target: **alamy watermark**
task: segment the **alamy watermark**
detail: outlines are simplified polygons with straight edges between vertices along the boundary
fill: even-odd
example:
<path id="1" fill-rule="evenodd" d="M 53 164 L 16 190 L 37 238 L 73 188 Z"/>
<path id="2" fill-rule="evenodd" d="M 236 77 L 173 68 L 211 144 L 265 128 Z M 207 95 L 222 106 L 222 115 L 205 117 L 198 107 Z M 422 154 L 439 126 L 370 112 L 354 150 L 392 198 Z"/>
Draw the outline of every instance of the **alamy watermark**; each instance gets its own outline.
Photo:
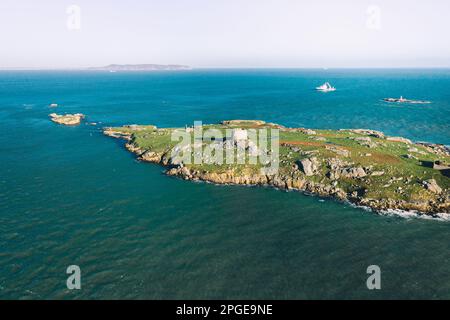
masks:
<path id="1" fill-rule="evenodd" d="M 202 121 L 195 121 L 193 127 L 187 127 L 183 130 L 173 130 L 171 137 L 171 141 L 179 143 L 172 149 L 171 156 L 171 164 L 213 164 L 217 165 L 228 164 L 237 164 L 262 165 L 261 174 L 274 174 L 278 172 L 279 164 L 279 129 L 271 128 L 250 128 L 246 129 L 236 128 L 219 129 L 217 128 L 203 128 Z"/>
<path id="2" fill-rule="evenodd" d="M 81 10 L 80 6 L 76 5 L 71 5 L 66 8 L 66 13 L 68 16 L 66 22 L 66 26 L 68 30 L 72 31 L 81 30 Z"/>
<path id="3" fill-rule="evenodd" d="M 381 270 L 379 266 L 377 265 L 370 265 L 369 267 L 368 265 L 366 272 L 370 275 L 366 281 L 366 285 L 369 290 L 373 290 L 375 289 L 380 290 L 381 288 Z"/>
<path id="4" fill-rule="evenodd" d="M 66 282 L 66 285 L 69 290 L 80 290 L 81 288 L 81 270 L 79 266 L 77 265 L 69 265 L 66 270 L 66 274 L 71 275 L 67 278 Z"/>
<path id="5" fill-rule="evenodd" d="M 367 9 L 366 13 L 367 13 L 366 27 L 371 30 L 381 30 L 381 8 L 377 5 L 370 5 Z"/>

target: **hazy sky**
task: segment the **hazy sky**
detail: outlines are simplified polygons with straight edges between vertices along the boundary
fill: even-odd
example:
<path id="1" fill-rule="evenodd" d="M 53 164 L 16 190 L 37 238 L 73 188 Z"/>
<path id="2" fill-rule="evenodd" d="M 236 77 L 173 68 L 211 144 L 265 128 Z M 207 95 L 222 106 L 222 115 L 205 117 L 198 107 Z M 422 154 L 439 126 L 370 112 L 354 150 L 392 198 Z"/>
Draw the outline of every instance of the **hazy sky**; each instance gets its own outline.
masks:
<path id="1" fill-rule="evenodd" d="M 40 67 L 51 68 L 97 66 L 113 63 L 132 63 L 186 64 L 196 67 L 450 67 L 450 0 L 444 0 L 333 0 L 146 0 L 109 1 L 105 0 L 0 0 L 0 67 Z M 67 11 L 70 5 L 76 5 L 75 9 Z M 81 10 L 79 17 L 76 13 L 78 6 Z"/>

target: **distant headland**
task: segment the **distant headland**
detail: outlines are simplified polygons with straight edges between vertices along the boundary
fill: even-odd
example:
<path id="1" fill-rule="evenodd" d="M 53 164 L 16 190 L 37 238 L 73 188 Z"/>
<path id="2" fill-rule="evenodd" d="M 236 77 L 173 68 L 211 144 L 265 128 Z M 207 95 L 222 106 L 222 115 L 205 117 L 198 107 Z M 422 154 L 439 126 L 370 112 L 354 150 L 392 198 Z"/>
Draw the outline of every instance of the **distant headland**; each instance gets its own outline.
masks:
<path id="1" fill-rule="evenodd" d="M 94 67 L 88 68 L 89 70 L 112 71 L 112 72 L 117 71 L 168 71 L 187 70 L 191 70 L 192 68 L 190 66 L 173 64 L 166 65 L 152 64 L 123 64 L 125 65 L 117 64 L 111 64 L 106 66 L 100 67 Z"/>

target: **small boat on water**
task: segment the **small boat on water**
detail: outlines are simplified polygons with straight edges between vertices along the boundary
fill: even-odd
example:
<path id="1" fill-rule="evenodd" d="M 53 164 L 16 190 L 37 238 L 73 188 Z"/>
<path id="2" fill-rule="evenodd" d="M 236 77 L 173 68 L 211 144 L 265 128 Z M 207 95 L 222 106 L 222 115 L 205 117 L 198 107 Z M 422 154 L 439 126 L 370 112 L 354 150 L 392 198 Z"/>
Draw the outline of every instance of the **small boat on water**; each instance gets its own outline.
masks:
<path id="1" fill-rule="evenodd" d="M 399 103 L 403 103 L 420 104 L 427 104 L 431 103 L 430 101 L 418 100 L 412 100 L 403 98 L 403 96 L 400 96 L 400 98 L 384 98 L 383 101 L 388 102 Z"/>
<path id="2" fill-rule="evenodd" d="M 325 82 L 323 85 L 316 87 L 316 90 L 320 91 L 325 92 L 335 91 L 336 89 L 335 87 L 331 86 L 329 82 Z"/>
<path id="3" fill-rule="evenodd" d="M 56 103 L 51 103 L 49 106 L 53 108 L 56 107 L 58 107 L 58 104 Z"/>

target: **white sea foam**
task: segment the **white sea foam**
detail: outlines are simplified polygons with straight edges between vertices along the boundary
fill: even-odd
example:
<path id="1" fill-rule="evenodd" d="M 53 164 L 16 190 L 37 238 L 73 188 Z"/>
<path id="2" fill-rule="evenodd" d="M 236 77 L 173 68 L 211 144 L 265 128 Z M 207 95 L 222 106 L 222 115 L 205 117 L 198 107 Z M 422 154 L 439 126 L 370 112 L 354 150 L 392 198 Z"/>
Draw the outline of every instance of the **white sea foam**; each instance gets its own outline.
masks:
<path id="1" fill-rule="evenodd" d="M 409 211 L 397 209 L 376 210 L 366 206 L 358 205 L 348 202 L 350 206 L 357 208 L 362 209 L 366 211 L 373 212 L 379 215 L 385 216 L 396 217 L 400 217 L 406 219 L 420 219 L 440 221 L 446 222 L 450 222 L 450 213 L 442 213 L 426 214 L 416 211 Z"/>
<path id="2" fill-rule="evenodd" d="M 434 220 L 441 221 L 450 222 L 450 214 L 446 213 L 436 213 L 431 215 L 427 214 L 425 214 L 415 211 L 409 211 L 399 210 L 390 209 L 386 210 L 383 210 L 379 212 L 378 213 L 382 215 L 391 216 L 399 216 L 403 218 L 410 219 L 419 219 Z"/>

